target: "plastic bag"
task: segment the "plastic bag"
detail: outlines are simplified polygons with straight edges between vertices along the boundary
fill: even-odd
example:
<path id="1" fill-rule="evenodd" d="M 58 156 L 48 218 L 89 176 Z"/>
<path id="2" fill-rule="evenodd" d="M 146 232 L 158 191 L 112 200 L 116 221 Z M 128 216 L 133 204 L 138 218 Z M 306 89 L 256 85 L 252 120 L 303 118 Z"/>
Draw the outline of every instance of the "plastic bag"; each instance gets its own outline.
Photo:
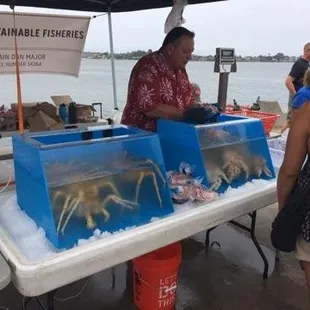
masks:
<path id="1" fill-rule="evenodd" d="M 170 12 L 166 20 L 165 24 L 165 28 L 164 30 L 165 34 L 169 33 L 173 28 L 178 27 L 185 23 L 186 22 L 182 15 L 183 15 L 184 8 L 188 5 L 188 0 L 176 0 L 171 11 Z"/>

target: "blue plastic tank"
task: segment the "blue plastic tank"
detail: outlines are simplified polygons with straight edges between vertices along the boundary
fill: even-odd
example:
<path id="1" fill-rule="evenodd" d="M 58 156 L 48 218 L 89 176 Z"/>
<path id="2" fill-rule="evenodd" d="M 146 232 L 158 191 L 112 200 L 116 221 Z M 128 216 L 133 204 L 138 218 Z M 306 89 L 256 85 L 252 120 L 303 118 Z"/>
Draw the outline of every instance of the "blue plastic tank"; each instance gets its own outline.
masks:
<path id="1" fill-rule="evenodd" d="M 57 248 L 69 248 L 75 245 L 79 239 L 86 239 L 93 235 L 93 231 L 97 228 L 103 231 L 112 232 L 132 226 L 137 226 L 150 222 L 152 217 L 159 217 L 169 214 L 174 211 L 169 191 L 160 144 L 156 134 L 121 125 L 117 126 L 106 126 L 102 129 L 81 130 L 77 129 L 62 131 L 51 131 L 13 136 L 13 146 L 17 199 L 20 206 L 37 224 L 45 229 L 47 237 Z"/>
<path id="2" fill-rule="evenodd" d="M 203 184 L 217 192 L 222 193 L 230 186 L 234 188 L 254 179 L 273 179 L 275 174 L 263 126 L 262 121 L 258 119 L 249 118 L 238 116 L 221 114 L 217 119 L 217 123 L 209 124 L 197 125 L 161 119 L 157 122 L 157 132 L 159 136 L 166 169 L 167 171 L 172 170 L 178 170 L 181 162 L 185 162 L 193 167 L 193 177 L 203 178 Z"/>

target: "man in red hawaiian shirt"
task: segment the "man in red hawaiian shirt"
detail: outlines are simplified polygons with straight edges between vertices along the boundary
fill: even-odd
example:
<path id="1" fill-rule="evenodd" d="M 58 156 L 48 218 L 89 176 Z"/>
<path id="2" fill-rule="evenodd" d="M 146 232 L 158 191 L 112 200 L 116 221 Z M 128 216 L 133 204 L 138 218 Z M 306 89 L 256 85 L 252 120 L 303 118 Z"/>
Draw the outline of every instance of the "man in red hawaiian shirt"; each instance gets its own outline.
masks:
<path id="1" fill-rule="evenodd" d="M 194 49 L 194 33 L 182 27 L 176 27 L 169 32 L 164 41 L 160 50 L 142 57 L 133 68 L 129 82 L 127 103 L 123 112 L 122 119 L 122 124 L 134 126 L 145 130 L 156 131 L 156 119 L 163 118 L 177 120 L 182 120 L 184 111 L 194 104 L 194 100 L 193 89 L 189 81 L 185 67 L 190 59 Z"/>

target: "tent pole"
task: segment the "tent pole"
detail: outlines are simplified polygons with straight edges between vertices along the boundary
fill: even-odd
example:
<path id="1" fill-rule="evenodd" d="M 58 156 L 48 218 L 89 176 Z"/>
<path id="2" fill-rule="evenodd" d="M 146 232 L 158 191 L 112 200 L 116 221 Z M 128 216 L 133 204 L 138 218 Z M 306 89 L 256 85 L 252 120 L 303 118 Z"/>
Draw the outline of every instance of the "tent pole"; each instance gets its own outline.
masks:
<path id="1" fill-rule="evenodd" d="M 117 100 L 116 84 L 115 67 L 114 53 L 113 40 L 112 23 L 111 12 L 111 7 L 109 7 L 108 14 L 109 33 L 110 45 L 111 66 L 112 70 L 113 91 L 114 109 L 117 109 L 118 111 Z"/>

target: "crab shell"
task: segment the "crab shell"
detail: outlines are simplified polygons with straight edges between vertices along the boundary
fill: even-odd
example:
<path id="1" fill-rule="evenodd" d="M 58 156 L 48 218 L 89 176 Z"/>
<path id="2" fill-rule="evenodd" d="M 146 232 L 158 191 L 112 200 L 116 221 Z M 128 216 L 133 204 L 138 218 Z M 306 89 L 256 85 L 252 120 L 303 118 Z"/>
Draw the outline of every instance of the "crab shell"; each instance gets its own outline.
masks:
<path id="1" fill-rule="evenodd" d="M 234 178 L 236 178 L 240 176 L 242 171 L 244 172 L 246 181 L 249 177 L 249 170 L 248 166 L 242 157 L 237 152 L 233 151 L 228 151 L 223 154 L 224 163 L 223 168 L 223 169 L 230 180 L 230 181 Z"/>
<path id="2" fill-rule="evenodd" d="M 272 178 L 273 177 L 272 173 L 268 167 L 267 168 L 267 164 L 265 158 L 264 158 L 260 156 L 255 156 L 253 159 L 253 173 L 259 177 L 260 177 L 264 174 L 268 177 Z"/>
<path id="3" fill-rule="evenodd" d="M 243 161 L 242 155 L 241 157 L 237 152 L 233 151 L 227 151 L 223 154 L 223 158 L 225 162 L 232 162 L 237 163 L 235 162 Z"/>
<path id="4" fill-rule="evenodd" d="M 215 166 L 211 166 L 207 171 L 208 179 L 209 183 L 211 183 L 212 184 L 210 188 L 212 190 L 218 190 L 221 185 L 222 185 L 223 181 L 223 180 L 227 183 L 229 184 L 230 182 L 226 175 L 225 175 L 224 171 L 220 169 L 221 168 Z"/>
<path id="5" fill-rule="evenodd" d="M 241 169 L 236 165 L 232 163 L 229 163 L 225 170 L 226 174 L 226 175 L 229 181 L 229 185 L 232 181 L 232 180 L 237 178 L 240 177 L 241 173 Z"/>
<path id="6" fill-rule="evenodd" d="M 218 130 L 210 129 L 208 133 L 208 137 L 211 138 L 228 138 L 232 135 L 230 133 L 225 131 L 226 130 Z"/>

